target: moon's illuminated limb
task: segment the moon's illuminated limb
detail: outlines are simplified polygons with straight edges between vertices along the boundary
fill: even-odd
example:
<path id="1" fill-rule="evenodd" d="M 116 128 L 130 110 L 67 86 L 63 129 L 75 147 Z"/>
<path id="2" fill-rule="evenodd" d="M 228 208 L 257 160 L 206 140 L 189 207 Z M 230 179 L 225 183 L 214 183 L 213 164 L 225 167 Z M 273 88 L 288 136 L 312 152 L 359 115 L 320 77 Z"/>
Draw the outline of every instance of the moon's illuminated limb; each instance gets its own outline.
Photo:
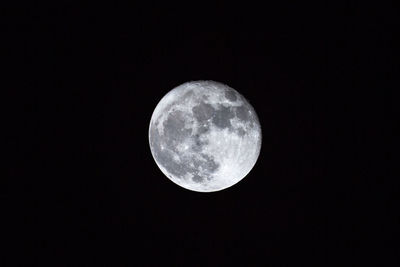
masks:
<path id="1" fill-rule="evenodd" d="M 223 84 L 212 81 L 197 81 L 183 84 L 170 91 L 167 95 L 162 98 L 153 113 L 149 129 L 149 141 L 152 154 L 161 171 L 173 182 L 187 189 L 202 192 L 209 192 L 222 190 L 235 184 L 245 177 L 251 170 L 255 164 L 259 155 L 261 144 L 261 128 L 255 111 L 242 95 L 233 89 Z"/>

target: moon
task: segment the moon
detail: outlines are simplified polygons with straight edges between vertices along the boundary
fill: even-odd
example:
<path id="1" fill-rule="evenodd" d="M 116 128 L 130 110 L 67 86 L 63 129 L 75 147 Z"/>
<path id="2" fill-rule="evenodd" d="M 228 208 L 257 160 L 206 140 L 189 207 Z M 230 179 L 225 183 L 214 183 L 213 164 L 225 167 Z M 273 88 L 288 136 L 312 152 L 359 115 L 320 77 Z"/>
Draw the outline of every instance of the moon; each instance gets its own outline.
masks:
<path id="1" fill-rule="evenodd" d="M 199 192 L 213 192 L 223 190 L 237 183 L 245 177 L 255 165 L 260 152 L 262 135 L 259 121 L 254 109 L 242 95 L 232 88 L 224 84 L 213 81 L 192 81 L 183 84 L 173 89 L 162 98 L 156 107 L 152 115 L 149 128 L 149 144 L 152 155 L 160 170 L 174 183 L 186 189 Z"/>

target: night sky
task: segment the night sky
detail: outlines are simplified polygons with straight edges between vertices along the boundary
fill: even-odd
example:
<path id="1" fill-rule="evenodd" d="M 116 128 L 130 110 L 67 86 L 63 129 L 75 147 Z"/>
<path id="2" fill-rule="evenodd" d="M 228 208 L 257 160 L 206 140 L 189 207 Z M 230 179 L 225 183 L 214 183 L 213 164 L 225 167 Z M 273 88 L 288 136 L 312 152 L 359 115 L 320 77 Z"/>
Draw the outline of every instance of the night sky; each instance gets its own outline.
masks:
<path id="1" fill-rule="evenodd" d="M 7 26 L 13 37 L 5 40 L 14 58 L 7 67 L 14 73 L 9 95 L 12 105 L 7 113 L 12 131 L 7 140 L 11 148 L 7 166 L 9 181 L 2 196 L 10 205 L 12 225 L 18 227 L 10 244 L 17 249 L 17 256 L 10 258 L 10 265 L 45 266 L 279 266 L 310 264 L 321 266 L 340 266 L 365 262 L 385 266 L 395 263 L 399 248 L 390 229 L 399 224 L 398 207 L 395 201 L 398 189 L 389 178 L 389 167 L 385 165 L 393 156 L 387 148 L 394 128 L 387 120 L 393 112 L 396 64 L 393 58 L 394 38 L 391 28 L 396 26 L 395 11 L 390 5 L 380 9 L 363 2 L 333 3 L 268 3 L 263 6 L 219 2 L 211 4 L 193 2 L 182 6 L 169 4 L 135 4 L 130 3 L 31 5 L 6 11 Z M 263 135 L 261 152 L 255 167 L 241 182 L 225 190 L 214 193 L 199 193 L 183 189 L 167 179 L 153 160 L 148 143 L 148 127 L 153 110 L 164 95 L 179 84 L 194 80 L 213 80 L 227 84 L 244 95 L 258 113 Z"/>

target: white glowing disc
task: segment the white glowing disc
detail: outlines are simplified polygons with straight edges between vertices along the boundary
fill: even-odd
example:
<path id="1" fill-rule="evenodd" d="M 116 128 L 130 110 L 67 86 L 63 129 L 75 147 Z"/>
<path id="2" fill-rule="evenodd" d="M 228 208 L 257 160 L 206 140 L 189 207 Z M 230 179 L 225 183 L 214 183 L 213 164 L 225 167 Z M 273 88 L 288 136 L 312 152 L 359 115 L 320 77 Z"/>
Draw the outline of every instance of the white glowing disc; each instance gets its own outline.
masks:
<path id="1" fill-rule="evenodd" d="M 196 81 L 183 84 L 175 88 L 162 98 L 155 109 L 150 122 L 149 133 L 150 148 L 155 161 L 163 173 L 173 182 L 187 189 L 200 192 L 209 192 L 218 191 L 230 187 L 244 178 L 254 166 L 259 156 L 261 145 L 261 129 L 258 118 L 253 108 L 244 97 L 235 90 L 226 85 L 212 81 Z"/>

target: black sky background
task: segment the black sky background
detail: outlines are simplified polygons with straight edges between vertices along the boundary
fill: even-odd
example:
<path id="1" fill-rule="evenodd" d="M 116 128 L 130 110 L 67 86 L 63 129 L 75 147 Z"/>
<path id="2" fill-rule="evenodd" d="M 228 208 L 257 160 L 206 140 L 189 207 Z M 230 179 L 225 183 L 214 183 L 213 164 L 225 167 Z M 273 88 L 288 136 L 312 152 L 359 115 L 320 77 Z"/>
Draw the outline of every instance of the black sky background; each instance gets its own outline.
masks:
<path id="1" fill-rule="evenodd" d="M 41 6 L 32 5 L 6 11 L 7 26 L 13 37 L 5 40 L 14 58 L 8 66 L 13 73 L 10 94 L 9 129 L 14 129 L 8 139 L 12 149 L 8 166 L 10 181 L 3 195 L 10 205 L 12 223 L 17 229 L 10 247 L 17 248 L 17 256 L 9 258 L 11 267 L 22 261 L 30 266 L 233 266 L 281 266 L 311 264 L 334 266 L 365 262 L 387 266 L 396 263 L 399 248 L 392 230 L 399 222 L 396 194 L 398 189 L 389 178 L 389 167 L 384 165 L 393 156 L 387 148 L 394 129 L 387 121 L 393 111 L 397 64 L 393 58 L 395 18 L 397 11 L 390 5 L 378 10 L 373 4 L 350 2 L 343 4 L 268 3 L 264 6 L 216 2 L 210 5 L 194 3 L 184 5 L 116 3 L 89 5 L 62 4 Z M 163 175 L 152 158 L 148 143 L 148 127 L 153 110 L 164 95 L 176 86 L 191 80 L 213 80 L 225 83 L 243 94 L 256 110 L 262 127 L 263 143 L 257 164 L 246 178 L 231 188 L 215 193 L 197 193 L 178 187 Z"/>

